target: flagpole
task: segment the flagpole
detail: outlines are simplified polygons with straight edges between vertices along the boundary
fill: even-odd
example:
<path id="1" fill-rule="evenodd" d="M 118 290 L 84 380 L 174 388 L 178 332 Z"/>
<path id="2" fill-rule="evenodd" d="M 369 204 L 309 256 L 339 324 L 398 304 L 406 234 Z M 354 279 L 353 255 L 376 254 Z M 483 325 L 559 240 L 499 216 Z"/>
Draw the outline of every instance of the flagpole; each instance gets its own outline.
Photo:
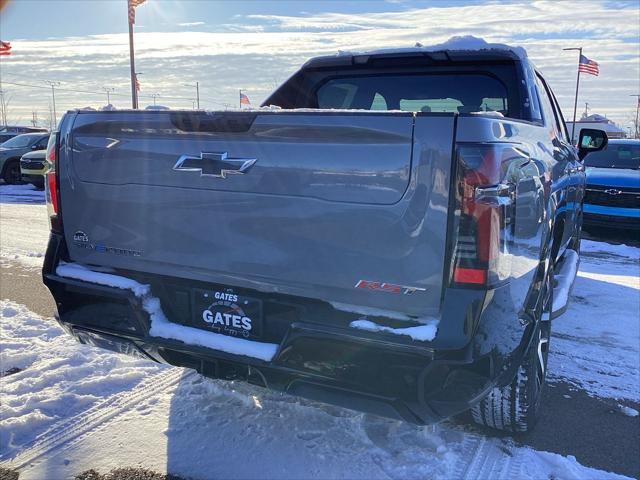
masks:
<path id="1" fill-rule="evenodd" d="M 138 109 L 138 101 L 137 94 L 135 76 L 136 78 L 135 69 L 134 51 L 133 28 L 133 24 L 129 16 L 129 2 L 127 2 L 128 10 L 129 41 L 130 53 L 130 63 L 131 79 L 132 101 L 132 109 Z"/>
<path id="2" fill-rule="evenodd" d="M 573 121 L 572 126 L 571 141 L 573 144 L 574 140 L 576 119 L 578 95 L 580 75 L 580 59 L 582 56 L 582 47 L 574 47 L 572 48 L 565 48 L 562 50 L 578 50 L 579 52 L 577 77 L 575 95 L 574 104 Z"/>

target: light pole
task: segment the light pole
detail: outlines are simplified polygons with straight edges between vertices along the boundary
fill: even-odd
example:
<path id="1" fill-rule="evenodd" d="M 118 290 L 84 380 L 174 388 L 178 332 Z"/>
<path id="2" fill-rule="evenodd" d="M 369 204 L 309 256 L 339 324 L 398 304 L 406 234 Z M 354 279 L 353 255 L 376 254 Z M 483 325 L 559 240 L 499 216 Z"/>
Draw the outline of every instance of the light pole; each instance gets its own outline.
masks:
<path id="1" fill-rule="evenodd" d="M 640 95 L 637 94 L 633 95 L 629 95 L 637 98 L 636 110 L 636 114 L 634 128 L 635 132 L 634 133 L 634 138 L 638 139 L 640 136 L 639 114 L 640 112 Z"/>
<path id="2" fill-rule="evenodd" d="M 156 98 L 162 96 L 158 93 L 154 93 L 149 95 L 152 96 L 153 100 L 153 105 L 156 106 Z"/>
<path id="3" fill-rule="evenodd" d="M 574 105 L 573 121 L 572 128 L 571 141 L 573 145 L 574 139 L 575 129 L 576 117 L 578 97 L 578 93 L 580 76 L 580 69 L 578 68 L 575 96 Z M 582 56 L 582 47 L 571 47 L 569 48 L 564 48 L 563 50 L 567 51 L 571 50 L 575 50 L 579 51 L 579 57 L 578 66 L 580 65 L 580 59 Z"/>
<path id="4" fill-rule="evenodd" d="M 110 105 L 110 93 L 115 91 L 115 89 L 110 87 L 103 87 L 103 90 L 106 92 L 107 96 L 107 105 Z"/>
<path id="5" fill-rule="evenodd" d="M 199 82 L 194 83 L 196 84 L 183 84 L 183 86 L 191 87 L 194 88 L 195 86 L 196 90 L 196 98 L 197 108 L 199 111 L 200 107 L 199 87 Z"/>
<path id="6" fill-rule="evenodd" d="M 46 83 L 51 86 L 52 95 L 53 115 L 53 123 L 52 121 L 53 128 L 55 128 L 57 124 L 57 115 L 56 111 L 55 94 L 55 86 L 59 86 L 61 82 L 45 80 L 45 84 Z"/>

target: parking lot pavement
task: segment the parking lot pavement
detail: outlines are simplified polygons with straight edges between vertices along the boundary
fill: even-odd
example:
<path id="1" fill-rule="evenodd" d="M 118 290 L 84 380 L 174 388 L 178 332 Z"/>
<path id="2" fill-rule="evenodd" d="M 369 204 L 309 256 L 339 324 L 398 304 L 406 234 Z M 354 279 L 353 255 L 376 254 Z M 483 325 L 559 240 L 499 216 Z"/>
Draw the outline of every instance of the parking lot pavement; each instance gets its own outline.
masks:
<path id="1" fill-rule="evenodd" d="M 42 278 L 39 270 L 31 268 L 26 268 L 20 264 L 3 262 L 0 271 L 0 299 L 11 299 L 13 302 L 25 305 L 32 311 L 44 317 L 52 317 L 55 311 L 55 303 L 49 291 L 42 282 Z"/>
<path id="2" fill-rule="evenodd" d="M 603 470 L 611 471 L 640 479 L 640 417 L 631 417 L 624 413 L 618 401 L 611 399 L 603 399 L 592 396 L 566 382 L 559 381 L 548 384 L 543 399 L 543 415 L 535 430 L 520 441 L 538 450 L 550 451 L 564 455 L 573 455 L 580 463 Z M 625 402 L 639 411 L 640 405 L 636 402 Z"/>

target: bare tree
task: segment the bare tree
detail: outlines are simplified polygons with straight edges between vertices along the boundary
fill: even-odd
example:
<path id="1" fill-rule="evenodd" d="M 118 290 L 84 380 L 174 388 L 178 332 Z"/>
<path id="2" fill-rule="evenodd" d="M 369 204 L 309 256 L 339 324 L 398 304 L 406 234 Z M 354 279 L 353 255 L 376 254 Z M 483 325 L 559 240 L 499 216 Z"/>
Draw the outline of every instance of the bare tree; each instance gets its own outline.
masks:
<path id="1" fill-rule="evenodd" d="M 635 107 L 633 110 L 626 115 L 624 125 L 626 126 L 630 126 L 630 132 L 631 138 L 636 138 L 636 139 L 640 138 L 640 120 L 638 117 Z"/>
<path id="2" fill-rule="evenodd" d="M 7 120 L 10 101 L 11 103 L 12 96 L 8 95 L 6 91 L 0 88 L 0 120 L 3 126 L 7 127 Z"/>

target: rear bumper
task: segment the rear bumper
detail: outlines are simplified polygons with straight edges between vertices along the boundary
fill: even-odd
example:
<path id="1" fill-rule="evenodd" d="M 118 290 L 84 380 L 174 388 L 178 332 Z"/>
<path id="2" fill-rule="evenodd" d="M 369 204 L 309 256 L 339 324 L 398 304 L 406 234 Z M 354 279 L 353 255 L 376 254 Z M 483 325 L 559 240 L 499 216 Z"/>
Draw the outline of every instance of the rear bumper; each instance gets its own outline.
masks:
<path id="1" fill-rule="evenodd" d="M 279 344 L 276 356 L 269 362 L 149 335 L 150 321 L 138 298 L 128 291 L 57 276 L 54 267 L 64 244 L 57 235 L 52 235 L 43 270 L 44 281 L 57 301 L 59 323 L 81 342 L 178 366 L 191 368 L 210 378 L 235 379 L 323 402 L 418 424 L 429 424 L 467 410 L 486 395 L 490 389 L 511 379 L 526 347 L 526 335 L 522 329 L 519 341 L 509 355 L 504 355 L 505 343 L 500 350 L 490 346 L 486 342 L 490 328 L 479 326 L 466 345 L 450 349 L 440 349 L 423 342 L 403 341 L 398 335 L 385 335 L 312 322 L 298 321 L 291 323 Z M 496 336 L 504 336 L 503 319 L 497 323 Z M 484 312 L 493 310 L 484 305 Z"/>

